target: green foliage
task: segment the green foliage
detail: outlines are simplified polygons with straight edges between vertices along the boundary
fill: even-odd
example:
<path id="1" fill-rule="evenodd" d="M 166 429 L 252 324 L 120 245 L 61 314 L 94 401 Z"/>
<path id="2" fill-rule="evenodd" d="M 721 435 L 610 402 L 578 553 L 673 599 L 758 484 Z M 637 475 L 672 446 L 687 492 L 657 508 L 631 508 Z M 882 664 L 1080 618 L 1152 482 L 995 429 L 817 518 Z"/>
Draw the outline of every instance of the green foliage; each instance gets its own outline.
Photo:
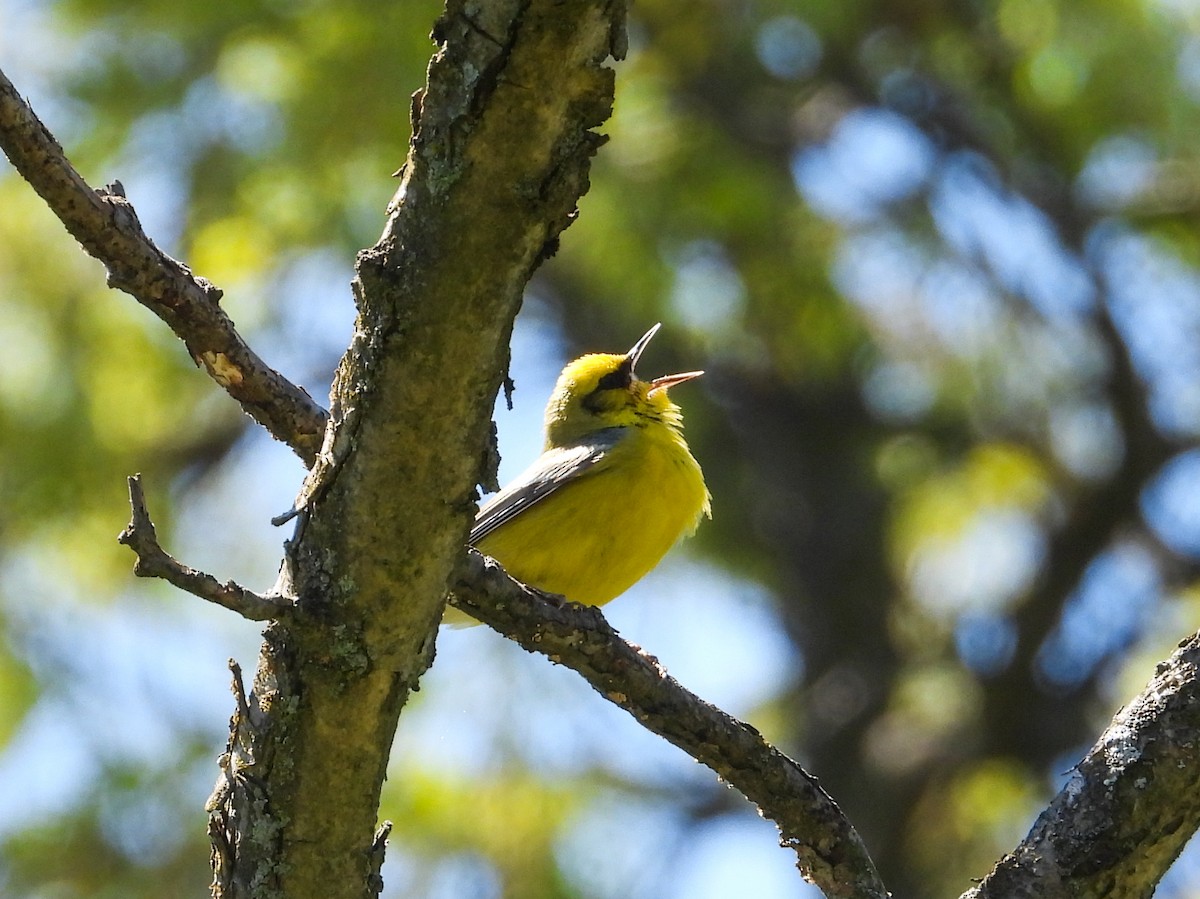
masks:
<path id="1" fill-rule="evenodd" d="M 530 315 L 552 321 L 578 349 L 620 349 L 656 319 L 668 323 L 655 345 L 662 371 L 704 366 L 707 385 L 684 398 L 689 437 L 713 490 L 715 519 L 696 538 L 705 557 L 768 590 L 796 656 L 748 717 L 811 766 L 859 826 L 897 896 L 949 895 L 980 875 L 1032 820 L 1056 774 L 1196 618 L 1196 557 L 1177 551 L 1138 501 L 1162 463 L 1196 437 L 1198 243 L 1195 227 L 1200 68 L 1195 22 L 1181 5 L 1148 2 L 756 2 L 641 0 L 632 8 L 630 57 L 618 66 L 618 103 L 577 221 L 535 281 Z M 95 185 L 120 177 L 156 241 L 226 290 L 225 304 L 253 344 L 309 372 L 332 370 L 327 348 L 296 347 L 287 323 L 313 313 L 289 276 L 310 256 L 341 260 L 329 283 L 348 281 L 354 251 L 375 241 L 408 137 L 409 95 L 422 84 L 438 3 L 117 3 L 71 0 L 25 35 L 44 61 L 5 70 L 34 99 L 78 166 Z M 0 591 L 6 620 L 69 614 L 74 602 L 108 603 L 129 589 L 129 557 L 112 539 L 125 522 L 124 477 L 144 470 L 160 524 L 211 486 L 244 424 L 163 327 L 129 299 L 105 290 L 101 268 L 84 257 L 23 183 L 3 169 L 0 185 Z M 505 896 L 590 896 L 599 888 L 564 869 L 561 845 L 607 778 L 635 790 L 659 771 L 630 771 L 584 750 L 564 774 L 541 777 L 530 754 L 492 774 L 394 770 L 386 799 L 409 896 L 439 884 L 439 859 L 481 859 Z M 202 811 L 176 802 L 171 770 L 136 772 L 105 764 L 73 807 L 3 833 L 0 891 L 17 895 L 151 896 L 160 882 L 193 896 L 203 883 Z M 1111 551 L 1135 545 L 1153 588 L 1144 608 L 1115 581 L 1133 623 L 1124 631 L 1100 627 L 1116 613 L 1083 619 L 1108 638 L 1094 657 L 1071 657 L 1058 626 L 1068 602 Z M 60 695 L 79 673 L 55 664 L 36 627 L 13 628 L 0 647 L 0 744 L 16 739 L 34 711 Z M 154 859 L 134 859 L 112 844 L 98 811 L 139 795 L 161 798 L 186 836 Z M 732 800 L 707 781 L 667 795 L 679 841 Z M 213 541 L 250 528 L 230 509 Z M 504 739 L 546 740 L 522 718 Z"/>

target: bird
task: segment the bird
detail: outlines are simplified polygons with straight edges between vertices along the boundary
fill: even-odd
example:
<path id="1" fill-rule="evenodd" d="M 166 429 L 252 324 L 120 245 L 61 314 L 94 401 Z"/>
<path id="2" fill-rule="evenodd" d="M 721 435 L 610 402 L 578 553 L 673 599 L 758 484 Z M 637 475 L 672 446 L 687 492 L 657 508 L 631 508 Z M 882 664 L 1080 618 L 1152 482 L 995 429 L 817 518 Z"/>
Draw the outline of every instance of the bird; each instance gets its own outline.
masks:
<path id="1" fill-rule="evenodd" d="M 470 545 L 499 562 L 509 574 L 526 585 L 585 605 L 604 605 L 621 594 L 648 573 L 681 538 L 693 534 L 703 517 L 711 517 L 711 498 L 701 469 L 684 438 L 681 409 L 668 398 L 668 390 L 703 375 L 703 371 L 690 371 L 643 381 L 635 367 L 661 325 L 652 326 L 625 354 L 591 353 L 571 361 L 562 371 L 546 405 L 544 450 L 533 464 L 479 509 L 469 537 Z M 478 622 L 451 609 L 446 620 L 461 626 Z"/>

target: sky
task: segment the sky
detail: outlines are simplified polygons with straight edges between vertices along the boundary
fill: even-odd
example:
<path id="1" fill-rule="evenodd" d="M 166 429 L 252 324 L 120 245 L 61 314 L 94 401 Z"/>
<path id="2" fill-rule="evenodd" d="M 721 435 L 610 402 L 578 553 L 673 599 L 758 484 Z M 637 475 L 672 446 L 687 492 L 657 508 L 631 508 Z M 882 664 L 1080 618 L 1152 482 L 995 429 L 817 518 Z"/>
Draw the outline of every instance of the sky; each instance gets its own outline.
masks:
<path id="1" fill-rule="evenodd" d="M 947 353 L 971 354 L 1001 315 L 991 276 L 1053 324 L 1045 365 L 1084 366 L 1093 351 L 1080 327 L 1098 297 L 1081 264 L 1033 205 L 997 186 L 995 173 L 969 153 L 946 160 L 903 117 L 870 109 L 846 117 L 825 144 L 800 151 L 792 163 L 796 191 L 813 210 L 846 228 L 832 278 L 892 351 L 863 387 L 875 410 L 898 421 L 917 419 L 933 399 L 928 377 L 906 347 L 915 322 Z M 718 816 L 680 842 L 681 817 L 657 788 L 702 789 L 714 776 L 595 695 L 580 679 L 480 628 L 441 633 L 437 659 L 397 735 L 392 768 L 421 767 L 471 777 L 513 760 L 567 777 L 597 767 L 647 787 L 643 802 L 621 791 L 603 791 L 569 828 L 556 852 L 563 868 L 595 897 L 661 896 L 667 858 L 675 896 L 705 899 L 741 894 L 789 899 L 819 895 L 796 877 L 793 858 L 749 807 Z M 24 792 L 0 794 L 0 838 L 33 817 L 49 817 L 95 789 L 106 766 L 119 762 L 169 766 L 179 731 L 202 734 L 213 750 L 202 764 L 187 759 L 180 794 L 200 821 L 232 707 L 226 659 L 237 658 L 249 675 L 257 653 L 258 627 L 158 584 L 134 580 L 108 604 L 96 605 L 81 586 L 63 578 L 50 555 L 30 546 L 1 571 L 15 635 L 34 667 L 63 666 L 73 674 L 41 699 L 0 754 L 0 783 L 22 781 Z M 735 715 L 753 716 L 804 670 L 765 590 L 692 557 L 685 546 L 605 612 L 624 637 L 651 650 L 685 686 Z M 1113 289 L 1113 311 L 1153 392 L 1155 421 L 1168 432 L 1195 435 L 1200 428 L 1200 281 L 1143 239 L 1113 223 L 1093 234 L 1086 250 Z M 212 476 L 178 493 L 179 519 L 168 548 L 187 563 L 259 590 L 273 583 L 284 534 L 268 520 L 290 506 L 303 474 L 291 452 L 254 430 Z M 1029 582 L 1044 549 L 1044 537 L 1029 510 L 999 503 L 959 536 L 915 559 L 908 571 L 924 601 L 957 617 L 959 653 L 978 671 L 1005 662 L 1004 605 Z M 1045 663 L 1048 677 L 1068 685 L 1141 632 L 1163 598 L 1152 567 L 1136 546 L 1120 544 L 1094 562 L 1075 593 Z M 267 360 L 323 399 L 331 366 L 352 332 L 351 260 L 314 250 L 275 288 L 283 306 L 282 326 L 261 331 L 253 342 Z M 502 484 L 524 468 L 540 451 L 542 406 L 565 359 L 566 342 L 552 313 L 533 296 L 518 319 L 513 341 L 514 411 L 497 404 Z M 183 193 L 175 166 L 187 144 L 179 123 L 201 121 L 207 104 L 199 94 L 191 111 L 147 117 L 124 152 L 128 169 L 119 173 L 149 233 L 169 250 L 177 241 Z M 78 109 L 53 90 L 54 66 L 65 50 L 43 17 L 43 3 L 30 0 L 0 6 L 0 56 L 7 72 L 67 143 Z M 697 243 L 678 252 L 671 307 L 681 327 L 715 332 L 737 318 L 746 300 L 744 286 L 718 247 Z M 1164 542 L 1200 553 L 1200 455 L 1192 451 L 1173 460 L 1142 498 L 1146 517 Z M 1085 476 L 1109 471 L 1121 449 L 1094 437 L 1112 426 L 1101 408 L 1060 410 L 1056 451 L 1066 467 Z M 765 28 L 757 50 L 765 66 L 795 78 L 810 70 L 821 50 L 804 21 L 787 15 Z M 1147 148 L 1129 140 L 1097 148 L 1078 185 L 1096 203 L 1118 203 L 1106 186 L 1135 179 L 1147 164 Z M 167 851 L 172 829 L 158 825 L 180 811 L 154 801 L 111 808 L 115 838 L 133 854 Z M 933 223 L 949 251 L 940 259 L 909 243 L 888 220 L 887 204 L 929 190 Z M 500 895 L 492 873 L 475 859 L 454 857 L 435 871 L 432 895 Z M 258 108 L 222 125 L 250 143 L 272 139 Z M 1163 889 L 1184 895 L 1196 867 L 1190 857 Z M 384 881 L 404 885 L 405 846 L 395 847 Z M 11 599 L 40 593 L 54 600 L 31 605 Z M 643 360 L 649 374 L 655 367 L 653 343 Z"/>

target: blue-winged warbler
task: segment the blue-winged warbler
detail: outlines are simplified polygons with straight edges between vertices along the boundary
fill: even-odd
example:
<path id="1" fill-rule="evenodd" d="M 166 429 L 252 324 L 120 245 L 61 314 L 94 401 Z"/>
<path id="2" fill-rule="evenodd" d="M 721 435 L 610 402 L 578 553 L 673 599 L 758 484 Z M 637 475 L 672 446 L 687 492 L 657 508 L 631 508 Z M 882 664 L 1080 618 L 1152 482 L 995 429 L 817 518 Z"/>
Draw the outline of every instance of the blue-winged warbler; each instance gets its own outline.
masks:
<path id="1" fill-rule="evenodd" d="M 500 562 L 510 575 L 528 585 L 585 604 L 600 605 L 614 599 L 651 570 L 682 536 L 693 533 L 702 515 L 710 515 L 710 497 L 700 468 L 683 437 L 681 411 L 667 396 L 668 389 L 702 375 L 698 370 L 644 381 L 634 372 L 640 356 L 661 325 L 655 325 L 625 354 L 588 354 L 566 365 L 546 406 L 544 452 L 530 467 L 480 509 L 470 536 L 471 545 Z M 471 624 L 470 619 L 451 613 L 448 620 Z"/>

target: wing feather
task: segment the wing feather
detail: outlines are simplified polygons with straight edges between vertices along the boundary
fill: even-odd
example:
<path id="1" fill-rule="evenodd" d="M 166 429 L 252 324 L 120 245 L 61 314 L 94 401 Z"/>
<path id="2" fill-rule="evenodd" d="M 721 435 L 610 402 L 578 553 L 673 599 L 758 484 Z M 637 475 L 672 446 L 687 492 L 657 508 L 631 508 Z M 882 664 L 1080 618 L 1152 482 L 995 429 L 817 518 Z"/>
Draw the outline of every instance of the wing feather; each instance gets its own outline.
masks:
<path id="1" fill-rule="evenodd" d="M 470 544 L 475 545 L 502 525 L 565 485 L 602 465 L 603 461 L 622 436 L 623 428 L 613 428 L 594 433 L 584 442 L 551 449 L 543 453 L 534 464 L 483 506 L 480 510 L 470 534 Z"/>

